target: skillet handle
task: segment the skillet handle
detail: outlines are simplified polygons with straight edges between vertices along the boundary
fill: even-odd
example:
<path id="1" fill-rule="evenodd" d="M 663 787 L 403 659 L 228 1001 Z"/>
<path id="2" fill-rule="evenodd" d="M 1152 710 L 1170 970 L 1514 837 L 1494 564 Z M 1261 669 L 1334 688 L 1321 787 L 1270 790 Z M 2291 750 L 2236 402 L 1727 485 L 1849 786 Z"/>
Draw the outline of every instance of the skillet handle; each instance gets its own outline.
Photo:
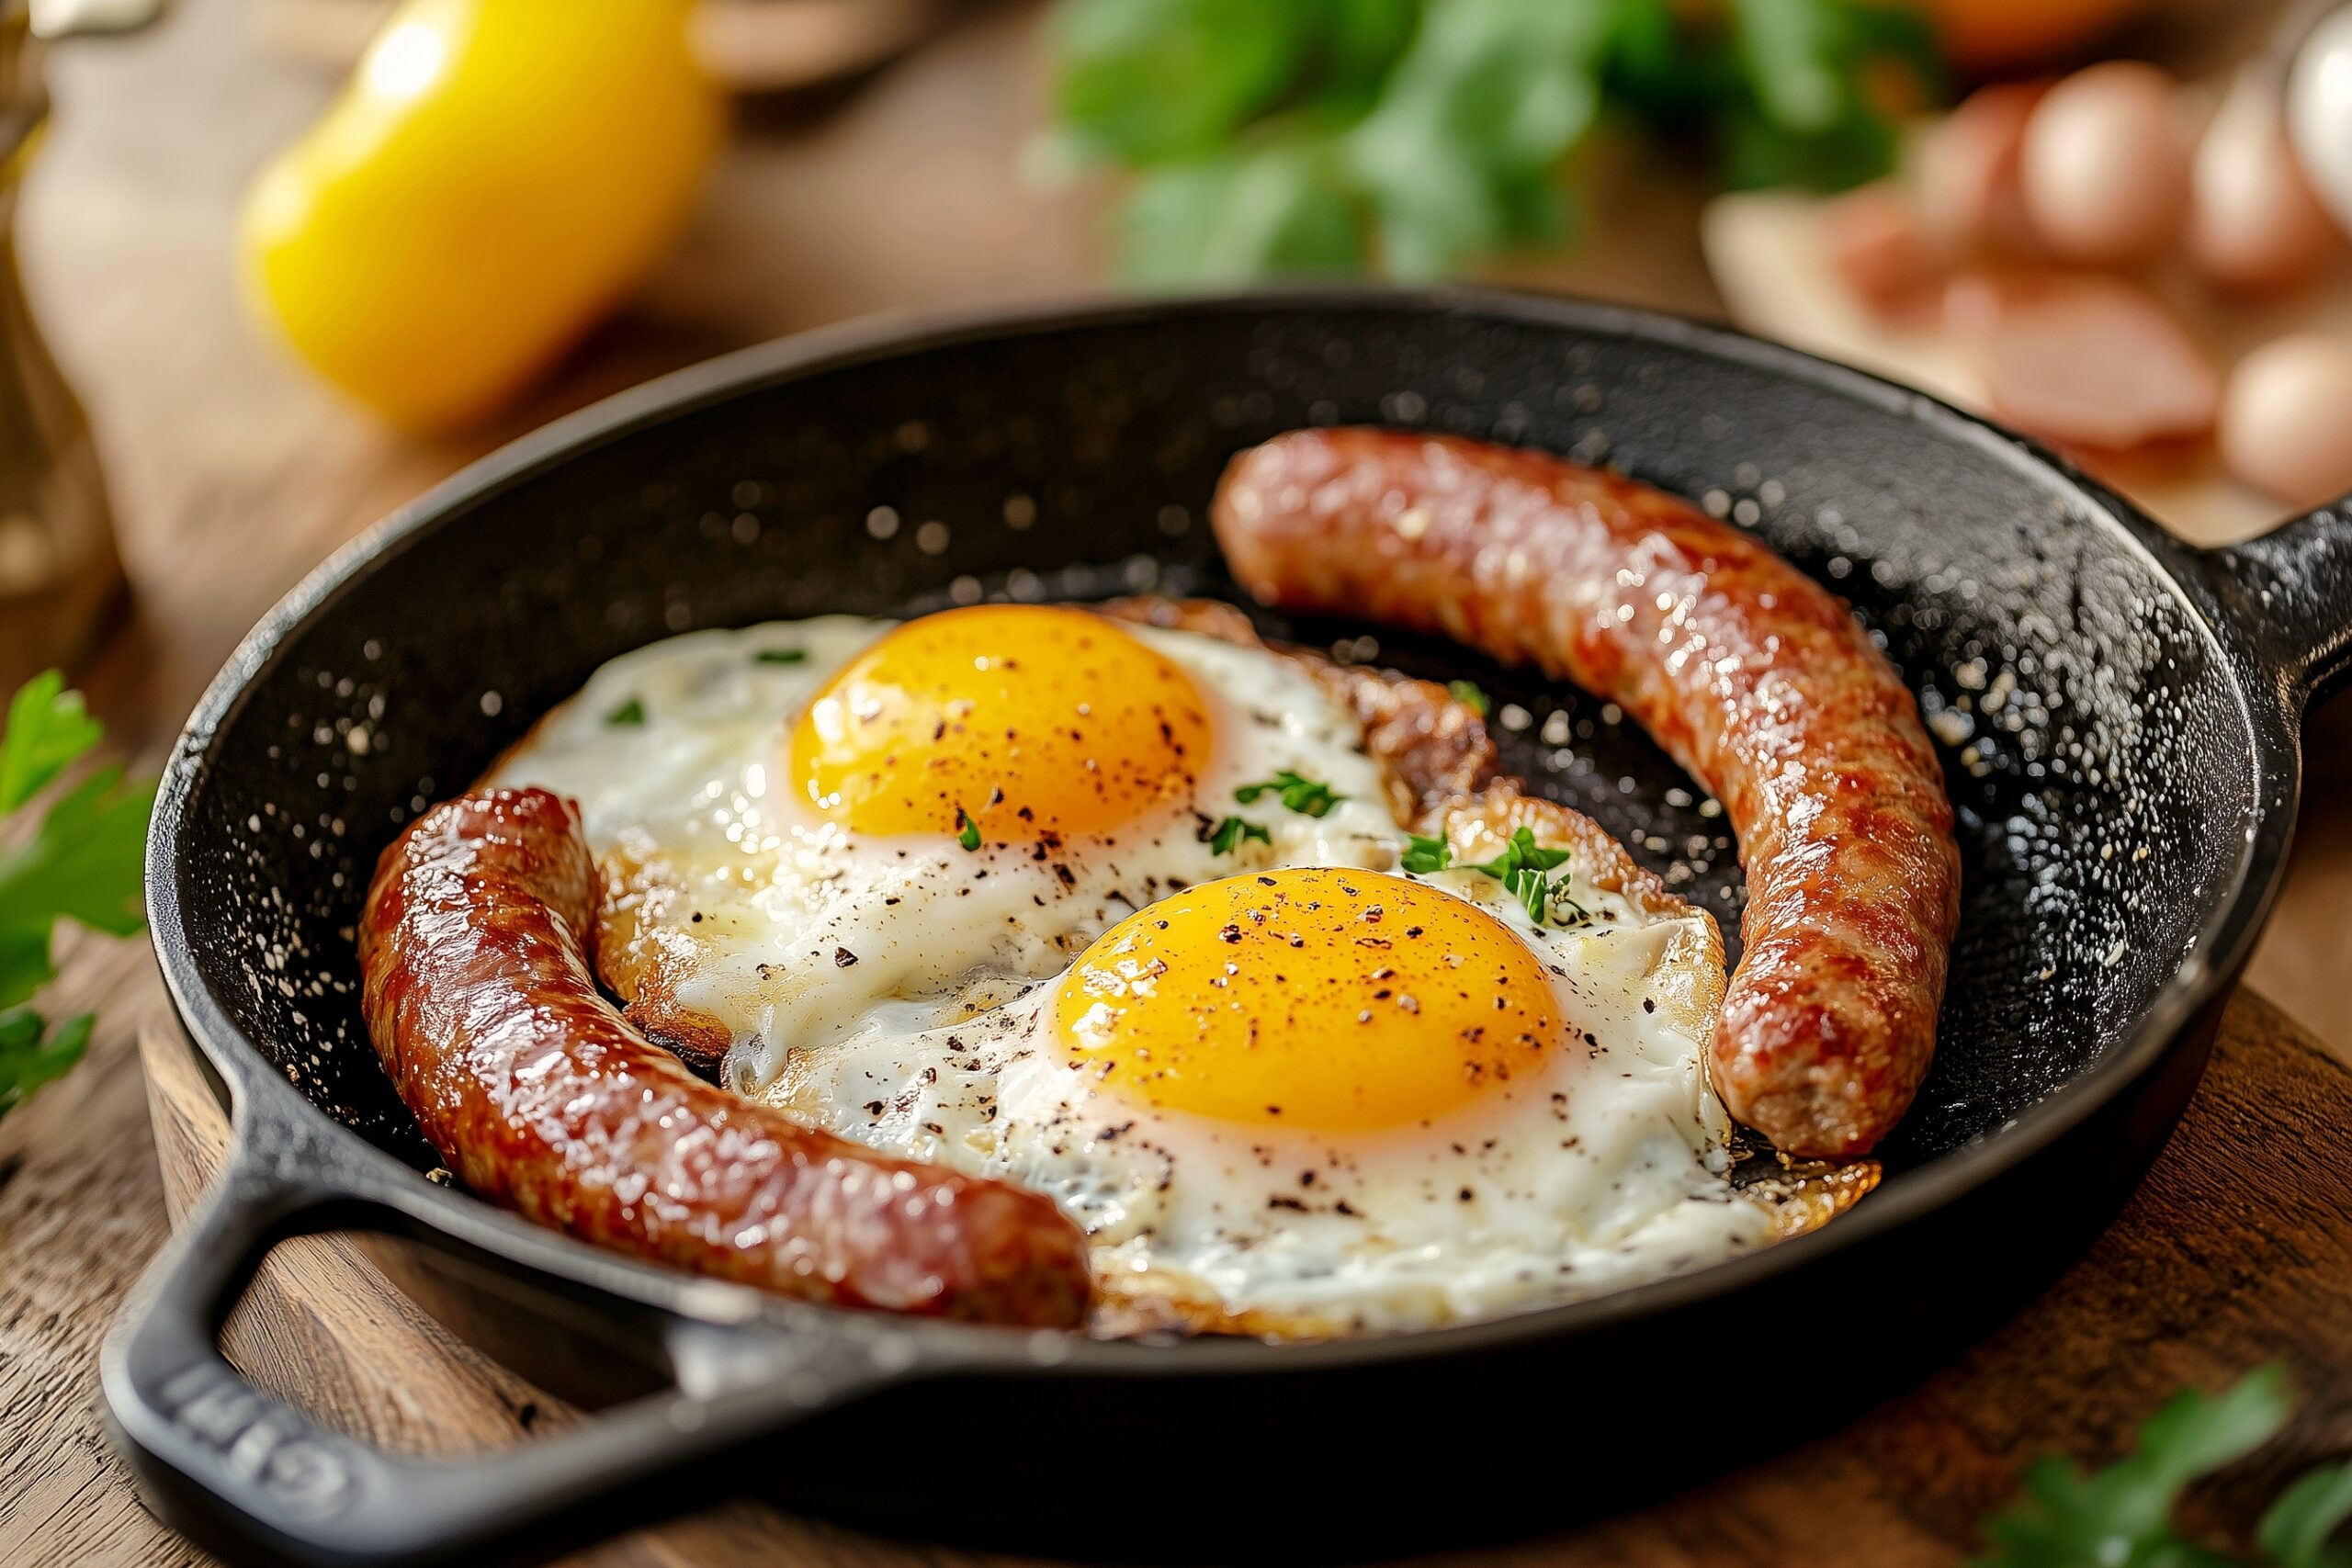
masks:
<path id="1" fill-rule="evenodd" d="M 2242 592 L 2248 621 L 2275 651 L 2291 703 L 2297 708 L 2342 686 L 2352 673 L 2352 496 L 2286 523 L 2267 535 L 2217 553 L 2218 562 Z"/>
<path id="2" fill-rule="evenodd" d="M 316 1164 L 295 1157 L 309 1130 L 265 1109 L 240 1121 L 232 1165 L 195 1215 L 148 1268 L 101 1356 L 103 1394 L 117 1443 L 167 1519 L 236 1561 L 332 1568 L 536 1561 L 585 1540 L 716 1499 L 707 1479 L 662 1488 L 657 1483 L 733 1443 L 787 1426 L 910 1371 L 912 1359 L 878 1358 L 864 1336 L 747 1334 L 663 1314 L 662 1339 L 677 1384 L 504 1451 L 435 1459 L 393 1454 L 325 1427 L 245 1380 L 218 1350 L 217 1334 L 271 1246 L 292 1236 L 341 1227 L 418 1231 L 368 1187 L 364 1174 L 318 1176 Z"/>

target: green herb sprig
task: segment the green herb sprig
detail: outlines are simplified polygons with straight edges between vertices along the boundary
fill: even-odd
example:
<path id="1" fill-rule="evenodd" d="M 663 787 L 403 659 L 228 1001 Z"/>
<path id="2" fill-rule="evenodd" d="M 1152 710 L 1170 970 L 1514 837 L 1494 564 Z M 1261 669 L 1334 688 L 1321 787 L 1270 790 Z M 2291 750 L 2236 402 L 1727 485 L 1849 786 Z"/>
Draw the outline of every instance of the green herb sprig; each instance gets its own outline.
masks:
<path id="1" fill-rule="evenodd" d="M 86 1051 L 94 1019 L 84 1013 L 54 1027 L 27 1003 L 54 975 L 51 941 L 60 919 L 120 937 L 137 933 L 143 926 L 141 903 L 143 849 L 153 794 L 153 784 L 126 784 L 118 766 L 96 769 L 54 799 L 29 838 L 12 850 L 0 850 L 0 1116 L 67 1071 Z M 14 695 L 0 737 L 0 817 L 16 812 L 100 742 L 104 728 L 88 715 L 80 694 L 66 689 L 62 675 L 53 671 L 36 676 Z"/>
<path id="2" fill-rule="evenodd" d="M 1241 843 L 1251 840 L 1271 843 L 1271 833 L 1266 828 L 1237 816 L 1227 816 L 1217 822 L 1206 839 L 1214 857 L 1230 853 Z"/>
<path id="3" fill-rule="evenodd" d="M 1425 874 L 1447 869 L 1452 863 L 1453 852 L 1450 841 L 1442 835 L 1434 837 L 1408 835 L 1408 846 L 1400 860 L 1401 869 L 1408 873 Z"/>
<path id="4" fill-rule="evenodd" d="M 1268 793 L 1277 793 L 1282 805 L 1290 811 L 1318 818 L 1327 815 L 1333 806 L 1348 798 L 1334 792 L 1328 784 L 1310 780 L 1292 770 L 1279 770 L 1273 779 L 1242 785 L 1234 791 L 1236 800 L 1244 805 L 1253 804 Z"/>
<path id="5" fill-rule="evenodd" d="M 1563 242 L 1574 228 L 1565 164 L 1604 120 L 1633 124 L 1661 141 L 1711 148 L 1725 184 L 1840 188 L 1884 174 L 1895 154 L 1897 109 L 1874 85 L 1900 70 L 1928 97 L 1939 86 L 1931 32 L 1917 14 L 1882 0 L 1729 0 L 1711 10 L 1648 0 L 1061 0 L 1049 32 L 1057 147 L 1068 162 L 1121 166 L 1137 175 L 1115 220 L 1124 271 L 1142 287 L 1178 288 L 1377 269 L 1402 279 L 1432 279 L 1494 254 Z"/>
<path id="6" fill-rule="evenodd" d="M 2180 1535 L 2171 1517 L 2186 1486 L 2252 1454 L 2282 1430 L 2292 1407 L 2283 1368 L 2276 1363 L 2258 1368 L 2220 1395 L 2184 1391 L 2145 1422 L 2132 1454 L 2089 1475 L 2064 1459 L 2045 1458 L 2027 1470 L 2020 1499 L 1986 1520 L 1983 1531 L 1993 1551 L 1976 1559 L 1972 1568 L 2250 1568 L 2250 1564 Z M 2352 1513 L 2352 1464 L 2338 1463 L 2312 1469 L 2285 1488 L 2261 1517 L 2256 1529 L 2257 1563 L 2273 1568 L 2346 1568 L 2352 1563 L 2352 1545 L 2332 1540 Z"/>
<path id="7" fill-rule="evenodd" d="M 1491 861 L 1466 867 L 1503 882 L 1506 890 L 1518 899 L 1534 923 L 1541 927 L 1553 913 L 1555 903 L 1566 903 L 1573 922 L 1590 918 L 1582 906 L 1566 897 L 1565 878 L 1555 882 L 1549 874 L 1569 859 L 1569 852 L 1538 847 L 1532 829 L 1522 826 L 1514 832 L 1503 854 Z"/>

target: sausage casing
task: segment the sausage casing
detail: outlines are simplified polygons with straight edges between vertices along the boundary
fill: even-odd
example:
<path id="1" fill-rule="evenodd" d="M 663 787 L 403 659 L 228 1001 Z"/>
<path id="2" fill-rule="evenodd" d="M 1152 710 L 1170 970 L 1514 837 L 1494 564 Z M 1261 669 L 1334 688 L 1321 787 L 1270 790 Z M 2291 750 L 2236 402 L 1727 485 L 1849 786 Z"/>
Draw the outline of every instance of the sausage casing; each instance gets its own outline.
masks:
<path id="1" fill-rule="evenodd" d="M 1544 455 L 1448 437 L 1362 429 L 1295 432 L 1236 457 L 1213 508 L 1216 531 L 1236 578 L 1262 602 L 1446 634 L 1503 660 L 1530 662 L 1618 704 L 1722 801 L 1737 832 L 1748 886 L 1742 960 L 1732 978 L 1711 1055 L 1715 1085 L 1734 1114 L 1792 1155 L 1842 1158 L 1865 1153 L 1898 1122 L 1928 1069 L 1958 913 L 1959 860 L 1941 772 L 1909 691 L 1842 602 L 1753 537 L 1654 488 Z"/>
<path id="2" fill-rule="evenodd" d="M 593 1243 L 817 1302 L 1036 1325 L 1076 1326 L 1085 1314 L 1091 1285 L 1083 1236 L 1047 1198 L 997 1182 L 881 1156 L 706 1083 L 623 1021 L 596 987 L 586 944 L 594 934 L 598 877 L 571 803 L 541 789 L 479 791 L 428 810 L 385 852 L 370 888 L 358 934 L 368 1024 L 393 1083 L 449 1168 L 477 1193 Z"/>

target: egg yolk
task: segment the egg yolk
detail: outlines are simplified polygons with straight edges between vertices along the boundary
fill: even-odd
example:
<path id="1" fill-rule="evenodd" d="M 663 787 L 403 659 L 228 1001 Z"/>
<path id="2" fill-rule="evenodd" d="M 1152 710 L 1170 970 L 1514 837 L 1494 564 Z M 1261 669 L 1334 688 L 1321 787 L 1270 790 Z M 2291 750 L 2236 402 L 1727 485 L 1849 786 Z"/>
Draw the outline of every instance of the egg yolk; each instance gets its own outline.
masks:
<path id="1" fill-rule="evenodd" d="M 1104 832 L 1189 794 L 1210 749 L 1211 729 L 1202 695 L 1186 672 L 1119 626 L 1090 613 L 1059 607 L 1005 605 L 965 608 L 916 619 L 890 632 L 831 679 L 798 718 L 791 738 L 792 767 L 814 806 L 856 830 L 878 834 L 967 831 L 999 840 Z"/>
<path id="2" fill-rule="evenodd" d="M 1565 1036 L 1555 995 L 1539 957 L 1498 919 L 1468 901 L 1414 881 L 1351 869 L 1293 868 L 1205 882 L 1136 912 L 1101 936 L 1057 985 L 1054 1012 L 1066 1058 L 1128 1101 L 1227 1121 L 1340 1131 L 1387 1128 L 1439 1117 L 1533 1071 Z"/>

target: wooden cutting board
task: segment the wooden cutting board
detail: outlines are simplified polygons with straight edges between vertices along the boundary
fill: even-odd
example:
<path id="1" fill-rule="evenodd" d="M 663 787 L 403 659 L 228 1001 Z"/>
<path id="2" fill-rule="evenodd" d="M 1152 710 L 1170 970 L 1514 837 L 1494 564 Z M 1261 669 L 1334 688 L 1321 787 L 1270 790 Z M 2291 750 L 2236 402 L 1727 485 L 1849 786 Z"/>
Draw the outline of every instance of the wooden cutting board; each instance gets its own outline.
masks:
<path id="1" fill-rule="evenodd" d="M 1497 1568 L 1558 1564 L 1697 1565 L 1859 1563 L 1918 1568 L 1958 1562 L 1977 1547 L 1977 1521 L 2011 1495 L 2020 1468 L 2046 1450 L 2100 1460 L 2115 1454 L 2147 1414 L 2184 1384 L 2213 1388 L 2267 1359 L 2284 1358 L 2308 1398 L 2282 1442 L 2190 1500 L 2191 1521 L 2236 1539 L 2288 1472 L 2352 1447 L 2352 1075 L 2258 995 L 2242 990 L 2224 1017 L 2211 1071 L 2173 1142 L 2117 1224 L 2043 1297 L 1952 1366 L 1834 1437 L 1761 1460 L 1656 1507 L 1547 1539 L 1428 1561 Z M 322 1236 L 281 1245 L 224 1332 L 230 1356 L 254 1379 L 331 1424 L 411 1452 L 479 1451 L 581 1416 L 452 1338 L 401 1297 L 351 1241 Z M 717 1498 L 695 1517 L 616 1540 L 568 1561 L 601 1568 L 798 1563 L 943 1568 L 1007 1560 L 893 1543 Z M 218 1165 L 228 1130 L 172 1020 L 159 1014 L 141 1032 L 145 1078 L 168 1199 L 176 1223 Z M 1709 1443 L 1703 1413 L 1692 1413 L 1693 1445 Z M 1725 1363 L 1726 1395 L 1736 1394 L 1736 1365 Z M 1563 1422 L 1595 1416 L 1566 1407 Z"/>

